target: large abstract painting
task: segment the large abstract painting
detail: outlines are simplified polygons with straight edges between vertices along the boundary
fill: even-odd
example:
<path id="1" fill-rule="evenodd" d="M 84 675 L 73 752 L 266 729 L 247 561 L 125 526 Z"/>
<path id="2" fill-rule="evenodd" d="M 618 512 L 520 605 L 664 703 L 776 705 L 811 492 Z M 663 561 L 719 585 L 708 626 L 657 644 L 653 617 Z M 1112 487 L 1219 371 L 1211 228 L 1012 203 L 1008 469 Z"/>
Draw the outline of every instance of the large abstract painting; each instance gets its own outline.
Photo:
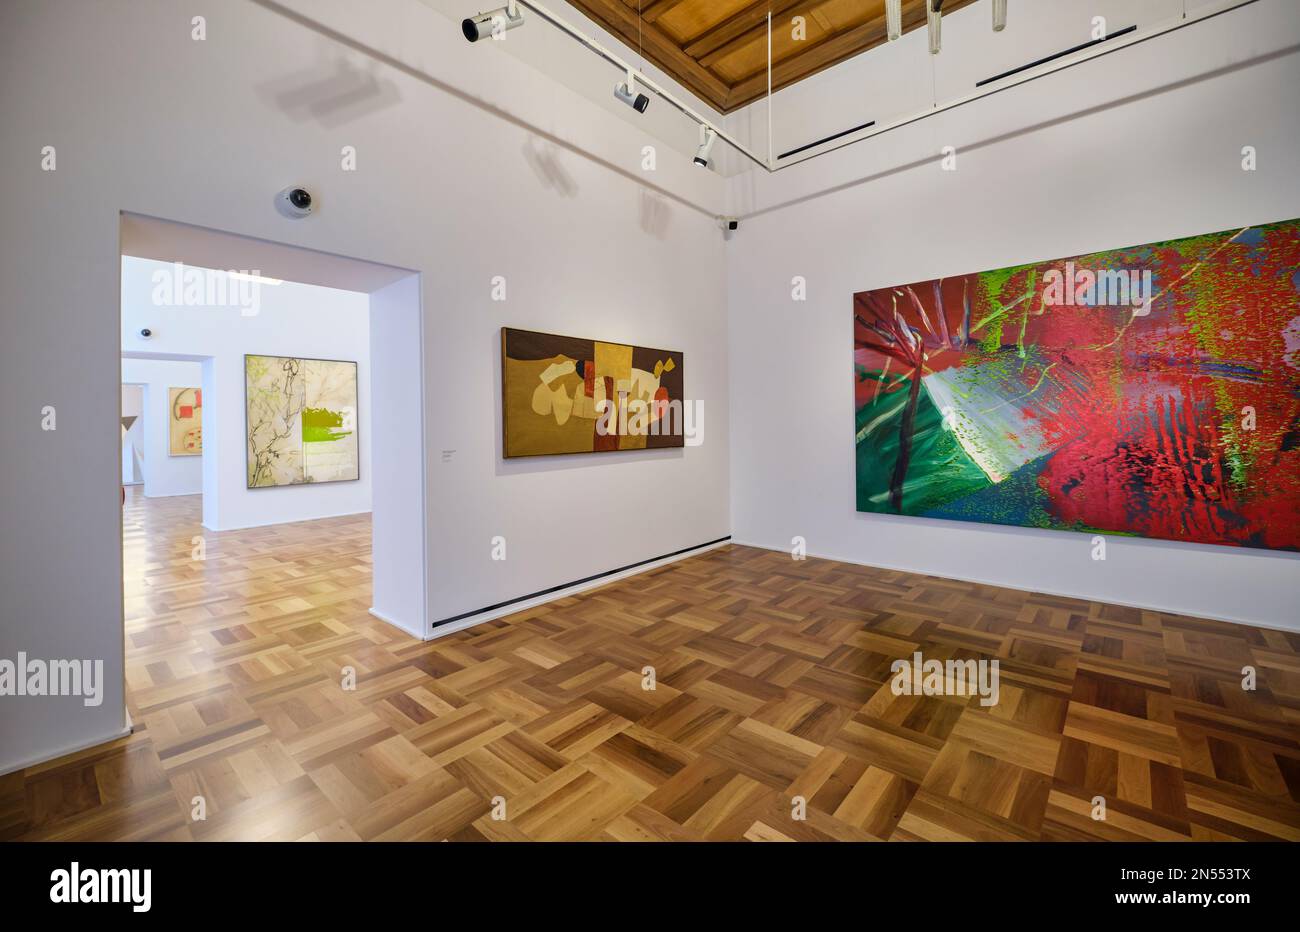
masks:
<path id="1" fill-rule="evenodd" d="M 354 480 L 359 479 L 359 454 L 357 412 L 357 362 L 290 357 L 245 355 L 246 403 L 247 487 L 254 488 Z"/>
<path id="2" fill-rule="evenodd" d="M 504 456 L 509 457 L 683 447 L 683 353 L 503 328 L 502 341 Z"/>
<path id="3" fill-rule="evenodd" d="M 169 455 L 175 456 L 192 455 L 202 455 L 202 446 L 201 416 L 202 412 L 202 392 L 199 387 L 182 388 L 168 387 L 168 423 Z"/>
<path id="4" fill-rule="evenodd" d="M 1285 550 L 1300 550 L 1300 221 L 1291 221 L 871 291 L 854 295 L 857 509 L 862 511 Z"/>

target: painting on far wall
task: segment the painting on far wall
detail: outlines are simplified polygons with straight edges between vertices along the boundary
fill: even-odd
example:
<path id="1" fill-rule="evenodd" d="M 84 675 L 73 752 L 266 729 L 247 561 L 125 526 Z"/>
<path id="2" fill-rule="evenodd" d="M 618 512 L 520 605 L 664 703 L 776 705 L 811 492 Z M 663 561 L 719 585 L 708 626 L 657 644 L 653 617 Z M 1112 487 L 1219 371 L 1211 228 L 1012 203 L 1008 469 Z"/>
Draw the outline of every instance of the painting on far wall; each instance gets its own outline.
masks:
<path id="1" fill-rule="evenodd" d="M 357 362 L 292 357 L 245 355 L 247 488 L 257 488 L 357 480 L 359 476 L 358 409 Z"/>
<path id="2" fill-rule="evenodd" d="M 684 447 L 683 412 L 683 353 L 506 328 L 502 328 L 503 418 L 504 454 L 506 458 L 554 454 L 592 453 Z"/>
<path id="3" fill-rule="evenodd" d="M 201 388 L 193 387 L 180 388 L 168 387 L 169 410 L 168 421 L 169 455 L 176 456 L 202 455 L 202 433 L 201 429 L 202 397 Z"/>
<path id="4" fill-rule="evenodd" d="M 854 297 L 856 490 L 858 511 L 1292 551 L 1300 549 L 1300 221 L 1289 221 L 858 293 Z"/>

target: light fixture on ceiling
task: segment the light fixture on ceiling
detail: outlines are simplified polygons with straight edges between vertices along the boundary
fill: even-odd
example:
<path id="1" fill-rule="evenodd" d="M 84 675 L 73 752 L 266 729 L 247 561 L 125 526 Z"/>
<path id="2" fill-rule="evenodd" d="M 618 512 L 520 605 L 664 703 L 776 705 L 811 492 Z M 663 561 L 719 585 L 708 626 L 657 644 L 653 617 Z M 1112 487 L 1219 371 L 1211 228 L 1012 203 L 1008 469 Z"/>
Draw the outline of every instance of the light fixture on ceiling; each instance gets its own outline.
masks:
<path id="1" fill-rule="evenodd" d="M 472 43 L 485 38 L 502 39 L 506 31 L 524 24 L 523 14 L 514 0 L 510 0 L 509 4 L 505 7 L 464 19 L 462 23 L 462 30 L 466 39 Z"/>
<path id="2" fill-rule="evenodd" d="M 236 280 L 252 282 L 265 285 L 277 286 L 283 284 L 283 280 L 263 276 L 256 272 L 227 271 L 228 277 Z"/>
<path id="3" fill-rule="evenodd" d="M 631 107 L 639 113 L 643 113 L 647 110 L 650 100 L 648 96 L 637 91 L 633 72 L 629 71 L 626 81 L 615 85 L 614 96 L 619 100 Z"/>
<path id="4" fill-rule="evenodd" d="M 1001 32 L 1006 28 L 1007 20 L 1007 0 L 992 0 L 992 6 L 993 28 L 994 32 Z"/>
<path id="5" fill-rule="evenodd" d="M 902 0 L 885 0 L 887 35 L 889 42 L 899 39 L 902 34 Z"/>
<path id="6" fill-rule="evenodd" d="M 708 167 L 711 151 L 715 142 L 718 134 L 713 130 L 701 124 L 700 129 L 700 136 L 701 140 L 694 159 L 694 164 L 704 167 Z"/>
<path id="7" fill-rule="evenodd" d="M 941 8 L 943 0 L 926 0 L 927 10 L 927 22 L 929 41 L 929 47 L 931 55 L 938 54 L 941 50 Z"/>

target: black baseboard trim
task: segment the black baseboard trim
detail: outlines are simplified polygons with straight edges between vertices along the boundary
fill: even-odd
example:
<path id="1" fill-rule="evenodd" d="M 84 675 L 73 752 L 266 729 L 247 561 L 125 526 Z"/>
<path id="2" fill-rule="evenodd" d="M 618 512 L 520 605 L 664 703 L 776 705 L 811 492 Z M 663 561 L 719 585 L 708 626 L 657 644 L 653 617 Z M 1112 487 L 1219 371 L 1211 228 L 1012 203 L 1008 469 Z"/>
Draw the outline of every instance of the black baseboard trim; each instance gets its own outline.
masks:
<path id="1" fill-rule="evenodd" d="M 643 560 L 620 567 L 554 586 L 440 620 L 431 625 L 433 629 L 480 614 L 502 608 L 620 573 L 645 565 L 730 541 L 731 534 L 720 538 Z"/>

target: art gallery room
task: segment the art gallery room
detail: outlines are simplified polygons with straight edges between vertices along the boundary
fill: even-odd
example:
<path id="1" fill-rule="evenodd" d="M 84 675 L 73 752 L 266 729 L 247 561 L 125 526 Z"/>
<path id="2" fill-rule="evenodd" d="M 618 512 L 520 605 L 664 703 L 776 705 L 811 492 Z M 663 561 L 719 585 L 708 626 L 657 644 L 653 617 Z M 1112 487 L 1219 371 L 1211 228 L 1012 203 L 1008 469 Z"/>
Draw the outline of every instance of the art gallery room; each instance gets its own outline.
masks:
<path id="1" fill-rule="evenodd" d="M 1048 842 L 1098 858 L 1121 842 L 1243 843 L 1204 867 L 1230 867 L 1300 832 L 1300 4 L 1285 0 L 520 0 L 489 10 L 463 0 L 8 0 L 0 5 L 0 144 L 4 553 L 0 573 L 0 839 L 13 842 L 376 841 L 697 842 Z M 1196 895 L 1249 897 L 1252 882 L 1214 877 Z M 1005 845 L 996 854 L 1038 871 L 1032 846 Z M 1126 867 L 1164 866 L 1172 849 L 1150 846 Z M 1098 891 L 1127 891 L 1108 866 Z"/>

